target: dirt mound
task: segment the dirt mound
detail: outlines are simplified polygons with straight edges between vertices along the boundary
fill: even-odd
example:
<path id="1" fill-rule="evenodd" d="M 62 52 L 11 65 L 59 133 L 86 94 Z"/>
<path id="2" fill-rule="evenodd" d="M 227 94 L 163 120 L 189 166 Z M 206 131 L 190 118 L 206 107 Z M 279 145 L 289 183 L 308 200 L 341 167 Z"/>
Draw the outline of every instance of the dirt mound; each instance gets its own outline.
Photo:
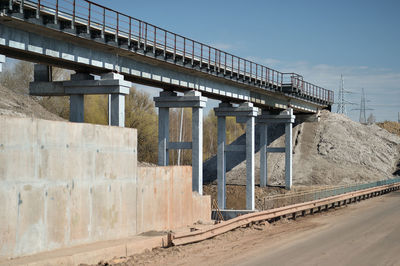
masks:
<path id="1" fill-rule="evenodd" d="M 386 122 L 378 123 L 377 124 L 378 126 L 384 129 L 385 129 L 391 133 L 400 136 L 400 123 L 392 121 L 384 121 Z"/>
<path id="2" fill-rule="evenodd" d="M 43 119 L 50 120 L 65 120 L 60 117 L 48 111 L 39 104 L 33 97 L 16 93 L 4 87 L 0 86 L 0 115 L 3 115 L 17 117 L 30 117 Z"/>
<path id="3" fill-rule="evenodd" d="M 322 111 L 320 123 L 303 123 L 294 127 L 293 132 L 294 139 L 293 160 L 293 185 L 344 185 L 358 183 L 364 183 L 391 178 L 396 171 L 400 156 L 400 137 L 390 133 L 376 125 L 363 125 L 353 121 L 343 115 Z M 284 185 L 284 154 L 268 154 L 268 184 L 273 185 Z M 245 185 L 246 171 L 245 160 L 227 173 L 227 184 Z M 284 135 L 271 142 L 271 147 L 284 147 Z M 256 184 L 259 183 L 259 152 L 255 157 L 255 168 Z"/>

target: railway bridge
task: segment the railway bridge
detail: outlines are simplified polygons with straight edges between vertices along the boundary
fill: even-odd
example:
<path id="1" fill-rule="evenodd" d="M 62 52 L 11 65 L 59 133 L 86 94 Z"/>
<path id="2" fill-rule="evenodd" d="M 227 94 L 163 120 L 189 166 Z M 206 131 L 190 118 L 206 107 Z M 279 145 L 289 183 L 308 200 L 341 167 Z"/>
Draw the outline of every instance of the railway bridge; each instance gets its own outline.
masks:
<path id="1" fill-rule="evenodd" d="M 301 75 L 294 73 L 283 73 L 202 43 L 185 37 L 87 0 L 0 0 L 0 67 L 6 56 L 36 63 L 34 69 L 34 80 L 30 85 L 30 94 L 40 96 L 70 96 L 70 121 L 83 123 L 84 95 L 93 94 L 109 94 L 110 125 L 124 126 L 125 95 L 129 93 L 131 82 L 157 87 L 163 90 L 154 100 L 159 110 L 158 165 L 169 165 L 168 151 L 172 149 L 192 149 L 193 190 L 202 194 L 203 174 L 202 140 L 203 132 L 203 111 L 208 98 L 222 101 L 215 111 L 218 118 L 218 152 L 217 156 L 218 204 L 221 209 L 225 209 L 226 165 L 226 152 L 241 151 L 246 154 L 246 208 L 254 211 L 254 183 L 255 123 L 261 127 L 260 185 L 267 186 L 267 152 L 285 152 L 285 186 L 289 190 L 292 184 L 292 125 L 297 115 L 316 114 L 322 109 L 331 109 L 334 97 L 333 92 L 305 81 Z M 188 107 L 193 109 L 192 124 L 192 142 L 169 142 L 169 108 Z M 236 116 L 237 122 L 246 124 L 246 145 L 226 145 L 226 116 Z M 286 147 L 276 148 L 267 148 L 267 124 L 285 123 Z M 51 81 L 51 66 L 75 70 L 69 81 Z M 94 75 L 101 77 L 95 80 Z"/>

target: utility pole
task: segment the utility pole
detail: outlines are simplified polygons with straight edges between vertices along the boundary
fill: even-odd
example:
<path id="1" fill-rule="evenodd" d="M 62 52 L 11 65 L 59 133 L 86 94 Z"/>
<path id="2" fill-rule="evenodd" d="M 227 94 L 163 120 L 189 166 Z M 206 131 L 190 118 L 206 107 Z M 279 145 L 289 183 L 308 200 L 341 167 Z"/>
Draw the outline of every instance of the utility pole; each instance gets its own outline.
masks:
<path id="1" fill-rule="evenodd" d="M 181 108 L 181 112 L 180 125 L 179 138 L 179 142 L 182 142 L 183 126 L 183 120 L 184 108 Z M 180 166 L 181 158 L 181 149 L 178 149 L 178 152 L 177 165 Z"/>

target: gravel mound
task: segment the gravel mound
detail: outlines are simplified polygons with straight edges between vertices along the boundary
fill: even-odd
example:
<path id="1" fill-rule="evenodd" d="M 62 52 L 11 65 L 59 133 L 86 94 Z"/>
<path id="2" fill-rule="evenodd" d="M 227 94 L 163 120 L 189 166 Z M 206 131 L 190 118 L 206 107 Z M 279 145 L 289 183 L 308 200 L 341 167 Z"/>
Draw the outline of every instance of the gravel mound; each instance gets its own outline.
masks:
<path id="1" fill-rule="evenodd" d="M 344 115 L 323 111 L 320 123 L 313 123 L 305 122 L 294 127 L 293 132 L 293 153 L 293 185 L 345 185 L 357 183 L 364 183 L 391 178 L 399 172 L 398 167 L 400 159 L 400 137 L 390 133 L 376 125 L 363 125 L 353 121 Z M 284 154 L 268 154 L 268 185 L 284 185 Z M 244 160 L 227 173 L 227 184 L 245 185 L 246 172 Z M 284 147 L 284 135 L 271 142 L 270 147 Z M 259 183 L 259 152 L 255 157 L 255 168 L 256 184 Z"/>
<path id="2" fill-rule="evenodd" d="M 0 115 L 10 116 L 15 117 L 29 117 L 50 120 L 65 120 L 60 117 L 48 111 L 36 102 L 34 98 L 28 95 L 23 95 L 15 92 L 4 87 L 0 86 Z"/>

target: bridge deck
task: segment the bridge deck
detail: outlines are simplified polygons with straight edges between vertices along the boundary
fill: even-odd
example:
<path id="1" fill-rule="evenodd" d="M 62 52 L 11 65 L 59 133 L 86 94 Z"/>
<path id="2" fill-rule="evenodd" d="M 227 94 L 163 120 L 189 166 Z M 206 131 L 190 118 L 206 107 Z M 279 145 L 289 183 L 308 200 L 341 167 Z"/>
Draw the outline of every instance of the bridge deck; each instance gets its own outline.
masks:
<path id="1" fill-rule="evenodd" d="M 308 102 L 323 108 L 329 108 L 333 103 L 334 96 L 332 91 L 320 87 L 305 81 L 301 75 L 294 73 L 283 73 L 267 67 L 233 55 L 177 34 L 173 33 L 137 19 L 86 0 L 50 0 L 46 1 L 40 0 L 28 1 L 2 0 L 1 9 L 7 11 L 2 15 L 13 19 L 18 18 L 25 22 L 29 22 L 64 33 L 72 34 L 81 38 L 102 43 L 113 48 L 126 50 L 137 55 L 148 57 L 167 64 L 175 65 L 197 71 L 243 85 L 253 90 L 271 95 L 271 93 L 283 95 L 290 98 L 296 99 L 301 102 Z"/>

